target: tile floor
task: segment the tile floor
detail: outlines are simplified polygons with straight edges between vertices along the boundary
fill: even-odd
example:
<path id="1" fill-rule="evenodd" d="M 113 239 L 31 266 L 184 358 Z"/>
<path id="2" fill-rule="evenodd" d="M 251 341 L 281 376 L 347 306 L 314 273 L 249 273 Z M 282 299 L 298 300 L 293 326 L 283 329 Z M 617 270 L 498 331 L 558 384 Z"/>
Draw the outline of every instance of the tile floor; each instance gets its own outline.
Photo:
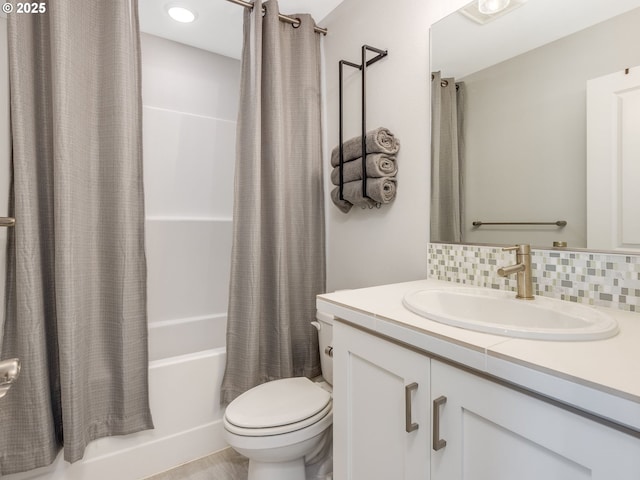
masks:
<path id="1" fill-rule="evenodd" d="M 185 464 L 172 469 L 165 472 L 148 477 L 144 480 L 247 480 L 248 470 L 248 459 L 242 456 L 230 448 L 221 451 L 200 459 Z"/>

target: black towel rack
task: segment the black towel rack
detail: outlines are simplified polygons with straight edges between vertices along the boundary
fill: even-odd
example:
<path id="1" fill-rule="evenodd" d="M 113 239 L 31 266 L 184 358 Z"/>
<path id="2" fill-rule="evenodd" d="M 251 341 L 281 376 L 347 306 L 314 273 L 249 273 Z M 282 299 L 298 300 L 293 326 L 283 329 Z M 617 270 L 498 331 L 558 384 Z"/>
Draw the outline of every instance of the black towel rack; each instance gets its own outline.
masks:
<path id="1" fill-rule="evenodd" d="M 362 134 L 362 190 L 364 198 L 371 198 L 367 195 L 366 148 L 366 72 L 368 67 L 387 56 L 388 51 L 379 49 L 368 45 L 361 46 L 361 64 L 357 64 L 344 60 L 339 60 L 339 196 L 340 200 L 344 200 L 343 191 L 344 183 L 343 168 L 344 170 L 343 123 L 343 64 L 361 71 L 362 90 L 361 94 L 362 106 L 361 116 Z M 376 53 L 376 56 L 366 61 L 367 54 L 367 50 Z"/>

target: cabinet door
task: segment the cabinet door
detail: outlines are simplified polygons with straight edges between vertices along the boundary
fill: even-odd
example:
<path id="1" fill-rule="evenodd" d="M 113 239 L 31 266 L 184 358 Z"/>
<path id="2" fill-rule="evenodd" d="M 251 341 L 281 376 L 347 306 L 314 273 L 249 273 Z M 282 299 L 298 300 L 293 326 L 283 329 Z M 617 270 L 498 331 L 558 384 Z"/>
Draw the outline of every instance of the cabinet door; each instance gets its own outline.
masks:
<path id="1" fill-rule="evenodd" d="M 429 437 L 430 433 L 429 416 L 429 359 L 423 356 L 343 324 L 336 322 L 334 329 L 334 479 L 339 480 L 429 480 Z"/>
<path id="2" fill-rule="evenodd" d="M 446 403 L 438 407 L 439 421 L 434 430 L 439 430 L 439 435 L 447 444 L 438 451 L 432 450 L 432 479 L 437 480 L 581 480 L 585 479 L 608 480 L 640 480 L 640 440 L 537 399 L 432 359 L 432 398 L 446 397 Z"/>

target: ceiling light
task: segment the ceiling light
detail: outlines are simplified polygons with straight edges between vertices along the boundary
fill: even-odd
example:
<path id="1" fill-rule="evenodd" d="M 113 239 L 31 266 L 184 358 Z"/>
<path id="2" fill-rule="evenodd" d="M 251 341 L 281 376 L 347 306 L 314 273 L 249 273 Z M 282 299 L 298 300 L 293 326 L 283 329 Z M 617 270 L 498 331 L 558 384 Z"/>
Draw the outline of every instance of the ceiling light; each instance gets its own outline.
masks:
<path id="1" fill-rule="evenodd" d="M 491 15 L 499 12 L 503 10 L 509 6 L 510 0 L 478 0 L 478 8 L 480 12 L 487 15 Z"/>
<path id="2" fill-rule="evenodd" d="M 178 22 L 184 23 L 188 23 L 193 22 L 196 18 L 196 14 L 192 11 L 184 7 L 178 6 L 170 6 L 167 8 L 167 12 L 172 19 Z"/>
<path id="3" fill-rule="evenodd" d="M 476 0 L 459 10 L 459 12 L 471 20 L 481 25 L 486 24 L 524 5 L 528 0 L 511 0 L 506 2 L 503 0 Z M 488 13 L 490 14 L 481 13 L 480 8 L 485 9 L 485 4 L 491 4 L 493 3 L 506 3 L 506 7 L 504 7 L 496 13 Z"/>

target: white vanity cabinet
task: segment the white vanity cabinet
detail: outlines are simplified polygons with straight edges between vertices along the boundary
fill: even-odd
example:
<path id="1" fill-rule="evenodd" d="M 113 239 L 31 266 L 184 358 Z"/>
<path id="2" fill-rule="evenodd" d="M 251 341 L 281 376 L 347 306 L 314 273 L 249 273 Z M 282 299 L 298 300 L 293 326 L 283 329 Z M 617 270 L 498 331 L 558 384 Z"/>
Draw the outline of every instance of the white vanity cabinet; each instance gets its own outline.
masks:
<path id="1" fill-rule="evenodd" d="M 438 436 L 446 442 L 446 446 L 431 453 L 431 480 L 463 479 L 468 480 L 580 480 L 584 479 L 605 480 L 640 480 L 640 440 L 592 420 L 492 381 L 432 359 L 431 364 L 431 380 L 432 398 L 446 398 L 446 402 L 438 408 Z"/>
<path id="2" fill-rule="evenodd" d="M 583 480 L 640 480 L 640 439 L 493 380 L 450 365 L 393 342 L 338 321 L 334 327 L 334 479 L 339 480 Z M 414 422 L 418 428 L 411 431 Z"/>
<path id="3" fill-rule="evenodd" d="M 429 480 L 430 423 L 429 358 L 382 339 L 337 322 L 333 328 L 334 379 L 334 480 Z"/>

